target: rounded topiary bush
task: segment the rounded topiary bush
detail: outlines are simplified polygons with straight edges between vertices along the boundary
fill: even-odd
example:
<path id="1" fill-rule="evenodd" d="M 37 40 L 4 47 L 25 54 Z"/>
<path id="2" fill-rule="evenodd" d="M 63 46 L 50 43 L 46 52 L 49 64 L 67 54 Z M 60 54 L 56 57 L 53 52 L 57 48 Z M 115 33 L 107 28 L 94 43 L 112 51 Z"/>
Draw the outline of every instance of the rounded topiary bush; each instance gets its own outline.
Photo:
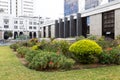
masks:
<path id="1" fill-rule="evenodd" d="M 102 49 L 95 41 L 87 39 L 83 39 L 85 40 L 81 40 L 74 43 L 70 46 L 69 50 L 74 53 L 74 54 L 77 58 L 78 61 L 82 63 L 93 63 L 96 59 L 97 58 L 93 55 L 100 54 L 102 51 Z"/>

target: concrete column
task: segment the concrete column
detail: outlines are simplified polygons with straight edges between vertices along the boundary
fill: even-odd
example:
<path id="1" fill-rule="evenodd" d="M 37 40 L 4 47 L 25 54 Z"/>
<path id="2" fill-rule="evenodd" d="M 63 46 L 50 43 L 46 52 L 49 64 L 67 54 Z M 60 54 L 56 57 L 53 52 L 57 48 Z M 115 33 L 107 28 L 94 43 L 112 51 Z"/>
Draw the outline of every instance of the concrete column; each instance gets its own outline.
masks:
<path id="1" fill-rule="evenodd" d="M 55 38 L 59 38 L 59 24 L 57 19 L 55 22 Z"/>
<path id="2" fill-rule="evenodd" d="M 13 37 L 12 35 L 12 39 L 14 39 L 14 31 L 12 31 Z"/>
<path id="3" fill-rule="evenodd" d="M 41 27 L 41 28 L 41 37 L 42 39 L 44 34 L 43 27 Z"/>
<path id="4" fill-rule="evenodd" d="M 98 36 L 102 36 L 102 14 L 100 14 L 102 13 L 90 16 L 90 34 Z"/>
<path id="5" fill-rule="evenodd" d="M 46 38 L 50 37 L 47 35 L 49 34 L 48 30 L 48 26 L 46 26 L 46 32 L 45 30 L 46 34 Z"/>
<path id="6" fill-rule="evenodd" d="M 116 9 L 118 10 L 115 10 L 115 38 L 120 35 L 120 9 Z"/>
<path id="7" fill-rule="evenodd" d="M 2 37 L 2 31 L 0 31 L 0 39 L 4 39 Z"/>
<path id="8" fill-rule="evenodd" d="M 69 30 L 69 25 L 68 20 L 65 16 L 64 21 L 64 36 L 65 38 L 69 37 L 69 33 L 70 35 Z"/>
<path id="9" fill-rule="evenodd" d="M 76 24 L 74 18 L 74 16 L 70 16 L 70 37 L 74 37 L 76 32 L 75 27 L 76 27 L 75 24 Z"/>
<path id="10" fill-rule="evenodd" d="M 81 36 L 82 34 L 82 23 L 81 14 L 79 12 L 77 15 L 77 21 L 76 34 L 77 36 Z"/>
<path id="11" fill-rule="evenodd" d="M 55 36 L 55 25 L 51 25 L 51 38 L 54 38 Z"/>
<path id="12" fill-rule="evenodd" d="M 36 33 L 36 38 L 39 38 L 39 34 L 37 30 Z"/>
<path id="13" fill-rule="evenodd" d="M 63 38 L 64 36 L 64 23 L 61 18 L 60 20 L 59 18 L 59 38 Z"/>

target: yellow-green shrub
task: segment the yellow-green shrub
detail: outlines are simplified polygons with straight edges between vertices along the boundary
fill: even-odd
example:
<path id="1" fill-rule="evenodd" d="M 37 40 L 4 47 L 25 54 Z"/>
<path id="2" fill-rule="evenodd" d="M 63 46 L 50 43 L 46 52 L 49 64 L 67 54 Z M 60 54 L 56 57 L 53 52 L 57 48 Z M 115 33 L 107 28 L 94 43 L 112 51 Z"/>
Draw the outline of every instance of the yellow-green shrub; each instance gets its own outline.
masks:
<path id="1" fill-rule="evenodd" d="M 38 45 L 34 45 L 32 48 L 32 50 L 38 50 L 39 49 Z"/>
<path id="2" fill-rule="evenodd" d="M 93 40 L 83 39 L 85 40 L 81 40 L 72 44 L 69 49 L 70 51 L 75 53 L 76 54 L 87 54 L 85 53 L 93 54 L 97 53 L 98 54 L 102 52 L 102 48 L 94 41 Z"/>
<path id="3" fill-rule="evenodd" d="M 96 61 L 96 57 L 93 55 L 100 54 L 102 51 L 102 49 L 95 41 L 87 39 L 83 39 L 85 40 L 81 40 L 74 43 L 70 46 L 69 50 L 74 53 L 74 54 L 77 58 L 78 61 L 82 63 L 91 63 L 96 62 L 95 59 Z"/>

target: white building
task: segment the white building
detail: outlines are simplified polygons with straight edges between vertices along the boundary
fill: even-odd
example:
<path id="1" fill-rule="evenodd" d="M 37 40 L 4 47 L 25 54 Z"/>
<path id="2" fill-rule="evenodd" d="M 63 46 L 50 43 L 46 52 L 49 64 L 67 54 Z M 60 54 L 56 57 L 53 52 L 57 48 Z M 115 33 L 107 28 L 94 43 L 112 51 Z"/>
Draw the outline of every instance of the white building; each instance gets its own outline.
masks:
<path id="1" fill-rule="evenodd" d="M 0 39 L 4 39 L 4 34 L 6 31 L 10 31 L 12 32 L 14 36 L 13 37 L 14 39 L 18 37 L 19 35 L 24 34 L 28 35 L 30 38 L 34 38 L 34 37 L 38 38 L 40 33 L 40 18 L 38 17 L 33 17 L 34 6 L 33 3 L 35 1 L 31 0 L 0 0 Z"/>
<path id="2" fill-rule="evenodd" d="M 0 14 L 1 12 L 5 14 L 9 14 L 17 17 L 20 16 L 33 16 L 34 5 L 33 2 L 35 1 L 31 0 L 0 0 Z"/>
<path id="3" fill-rule="evenodd" d="M 42 24 L 40 25 L 41 31 L 41 37 L 44 38 L 54 38 L 55 36 L 55 21 L 50 19 L 44 19 Z"/>
<path id="4" fill-rule="evenodd" d="M 16 16 L 33 16 L 33 9 L 34 11 L 33 6 L 33 0 L 16 0 Z"/>
<path id="5" fill-rule="evenodd" d="M 10 5 L 11 1 L 10 3 L 11 0 L 0 0 L 0 13 L 9 14 L 10 14 Z"/>
<path id="6" fill-rule="evenodd" d="M 11 38 L 15 39 L 19 36 L 23 34 L 29 36 L 31 38 L 39 38 L 40 30 L 40 21 L 39 17 L 28 17 L 24 16 L 18 17 L 14 17 L 9 15 L 3 14 L 1 14 L 0 17 L 0 39 L 4 39 L 4 33 L 7 31 L 11 31 L 13 33 L 13 37 Z"/>

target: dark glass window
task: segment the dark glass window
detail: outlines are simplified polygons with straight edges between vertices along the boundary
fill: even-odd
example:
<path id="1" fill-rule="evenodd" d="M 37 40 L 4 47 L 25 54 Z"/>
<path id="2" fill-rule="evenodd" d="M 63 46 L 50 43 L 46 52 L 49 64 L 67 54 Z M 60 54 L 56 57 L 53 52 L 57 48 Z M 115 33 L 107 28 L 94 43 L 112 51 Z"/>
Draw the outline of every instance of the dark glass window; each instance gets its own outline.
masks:
<path id="1" fill-rule="evenodd" d="M 93 8 L 99 5 L 99 0 L 85 0 L 85 9 L 88 9 Z"/>
<path id="2" fill-rule="evenodd" d="M 9 26 L 8 25 L 4 25 L 4 28 L 9 28 Z"/>
<path id="3" fill-rule="evenodd" d="M 114 15 L 114 11 L 111 11 L 103 13 L 103 22 L 102 35 L 106 37 L 113 38 L 114 40 L 114 21 L 115 23 Z"/>
<path id="4" fill-rule="evenodd" d="M 32 29 L 32 26 L 29 26 L 29 29 Z"/>
<path id="5" fill-rule="evenodd" d="M 114 1 L 116 0 L 109 0 L 109 2 Z"/>

